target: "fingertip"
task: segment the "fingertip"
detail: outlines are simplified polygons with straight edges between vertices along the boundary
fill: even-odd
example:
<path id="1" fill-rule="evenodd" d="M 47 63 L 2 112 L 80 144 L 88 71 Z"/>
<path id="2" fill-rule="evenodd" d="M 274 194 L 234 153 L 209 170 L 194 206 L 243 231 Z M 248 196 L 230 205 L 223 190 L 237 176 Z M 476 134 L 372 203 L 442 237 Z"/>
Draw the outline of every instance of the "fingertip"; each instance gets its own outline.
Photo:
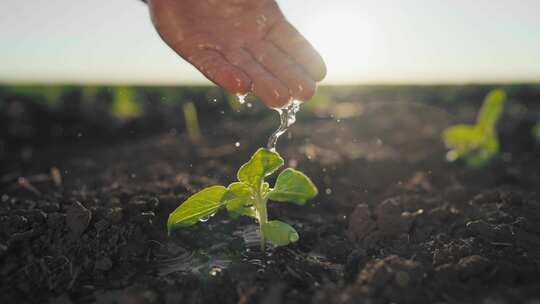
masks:
<path id="1" fill-rule="evenodd" d="M 311 46 L 307 45 L 299 49 L 298 54 L 294 56 L 303 67 L 313 80 L 317 82 L 322 81 L 326 76 L 327 72 L 327 68 L 325 63 L 323 59 L 319 53 Z"/>
<path id="2" fill-rule="evenodd" d="M 326 77 L 327 73 L 327 68 L 325 63 L 321 56 L 317 53 L 318 60 L 315 60 L 319 62 L 313 69 L 310 74 L 316 82 L 320 82 L 321 81 Z"/>
<path id="3" fill-rule="evenodd" d="M 293 98 L 302 101 L 302 102 L 307 101 L 313 97 L 315 93 L 316 89 L 316 83 L 313 81 L 306 81 L 301 84 L 298 84 L 297 89 L 293 91 L 292 92 Z"/>

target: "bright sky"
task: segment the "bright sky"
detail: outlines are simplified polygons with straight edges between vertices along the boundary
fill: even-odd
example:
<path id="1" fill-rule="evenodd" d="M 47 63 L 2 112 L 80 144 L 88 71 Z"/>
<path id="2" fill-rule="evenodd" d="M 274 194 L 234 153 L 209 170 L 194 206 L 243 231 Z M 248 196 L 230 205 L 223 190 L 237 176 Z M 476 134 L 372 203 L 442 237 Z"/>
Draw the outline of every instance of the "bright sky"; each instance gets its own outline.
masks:
<path id="1" fill-rule="evenodd" d="M 328 65 L 328 76 L 325 83 L 420 82 L 425 83 L 454 82 L 540 81 L 540 0 L 371 0 L 280 0 L 279 4 L 292 23 L 296 25 L 321 52 Z M 136 0 L 35 0 L 31 1 L 2 0 L 0 15 L 0 82 L 72 82 L 165 83 L 208 83 L 194 68 L 180 59 L 162 43 L 150 23 L 146 5 Z"/>

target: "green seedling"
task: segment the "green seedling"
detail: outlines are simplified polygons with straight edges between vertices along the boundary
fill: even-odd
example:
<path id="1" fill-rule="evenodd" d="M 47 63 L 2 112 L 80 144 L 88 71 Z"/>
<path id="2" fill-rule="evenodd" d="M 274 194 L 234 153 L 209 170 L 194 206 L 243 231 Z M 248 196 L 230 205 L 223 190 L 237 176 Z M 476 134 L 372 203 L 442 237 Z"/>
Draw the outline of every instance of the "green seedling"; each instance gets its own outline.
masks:
<path id="1" fill-rule="evenodd" d="M 287 202 L 304 205 L 306 201 L 315 197 L 318 193 L 317 189 L 310 179 L 299 171 L 289 168 L 285 169 L 278 176 L 274 188 L 270 188 L 269 184 L 264 179 L 274 173 L 283 165 L 284 161 L 277 152 L 262 148 L 257 150 L 248 162 L 241 166 L 237 174 L 238 181 L 231 184 L 227 187 L 221 186 L 212 186 L 204 189 L 190 197 L 169 215 L 167 226 L 169 234 L 176 229 L 190 226 L 199 222 L 204 222 L 224 207 L 233 219 L 243 216 L 251 217 L 258 221 L 261 247 L 264 251 L 266 240 L 277 246 L 283 246 L 298 241 L 299 235 L 293 227 L 286 223 L 276 220 L 268 221 L 267 210 L 267 202 L 270 200 L 278 202 Z"/>
<path id="2" fill-rule="evenodd" d="M 498 89 L 490 92 L 486 97 L 478 115 L 475 125 L 460 124 L 445 129 L 443 133 L 443 139 L 445 144 L 450 150 L 447 154 L 447 160 L 452 161 L 459 159 L 464 160 L 469 166 L 476 167 L 483 166 L 494 156 L 499 152 L 499 142 L 496 131 L 496 124 L 502 113 L 506 96 L 503 90 Z"/>

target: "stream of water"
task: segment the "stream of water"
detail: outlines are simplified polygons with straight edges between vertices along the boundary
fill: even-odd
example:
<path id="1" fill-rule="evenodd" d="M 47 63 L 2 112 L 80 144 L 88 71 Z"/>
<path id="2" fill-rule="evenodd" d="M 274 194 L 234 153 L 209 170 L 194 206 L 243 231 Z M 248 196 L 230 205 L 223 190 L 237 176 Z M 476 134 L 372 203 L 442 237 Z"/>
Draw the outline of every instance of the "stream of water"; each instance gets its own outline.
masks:
<path id="1" fill-rule="evenodd" d="M 291 125 L 295 123 L 296 119 L 296 113 L 299 111 L 301 102 L 297 100 L 292 100 L 288 105 L 282 108 L 273 108 L 278 112 L 280 116 L 280 125 L 268 139 L 267 148 L 272 151 L 276 151 L 277 142 L 280 136 L 286 132 Z"/>

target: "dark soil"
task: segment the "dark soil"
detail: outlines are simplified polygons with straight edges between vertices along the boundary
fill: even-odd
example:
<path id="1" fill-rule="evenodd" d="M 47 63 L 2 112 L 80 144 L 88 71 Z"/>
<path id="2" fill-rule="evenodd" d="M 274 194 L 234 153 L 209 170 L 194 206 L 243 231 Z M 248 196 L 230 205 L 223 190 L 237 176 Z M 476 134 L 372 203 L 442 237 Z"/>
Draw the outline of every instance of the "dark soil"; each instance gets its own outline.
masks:
<path id="1" fill-rule="evenodd" d="M 529 132 L 540 113 L 540 93 L 527 87 L 509 88 L 511 98 L 499 127 L 502 153 L 485 168 L 473 169 L 459 163 L 447 163 L 439 133 L 450 124 L 472 122 L 488 87 L 444 87 L 362 88 L 327 88 L 322 92 L 335 104 L 302 111 L 295 126 L 280 140 L 278 149 L 289 166 L 298 168 L 312 178 L 321 194 L 304 207 L 282 203 L 270 203 L 270 218 L 282 219 L 296 227 L 301 239 L 293 245 L 259 252 L 255 224 L 247 218 L 232 222 L 224 211 L 207 221 L 167 236 L 165 224 L 168 214 L 190 195 L 207 186 L 233 182 L 237 168 L 264 142 L 277 124 L 277 115 L 256 105 L 237 114 L 223 102 L 208 106 L 208 101 L 199 101 L 202 139 L 189 138 L 181 123 L 162 120 L 157 127 L 145 129 L 153 120 L 137 120 L 118 124 L 100 123 L 93 115 L 93 124 L 81 117 L 59 114 L 29 101 L 5 99 L 3 124 L 17 123 L 20 130 L 36 129 L 35 136 L 2 133 L 0 184 L 0 303 L 415 303 L 536 303 L 540 302 L 540 148 Z M 49 139 L 43 130 L 52 124 L 65 128 L 65 139 Z M 16 105 L 24 120 L 8 113 Z"/>

